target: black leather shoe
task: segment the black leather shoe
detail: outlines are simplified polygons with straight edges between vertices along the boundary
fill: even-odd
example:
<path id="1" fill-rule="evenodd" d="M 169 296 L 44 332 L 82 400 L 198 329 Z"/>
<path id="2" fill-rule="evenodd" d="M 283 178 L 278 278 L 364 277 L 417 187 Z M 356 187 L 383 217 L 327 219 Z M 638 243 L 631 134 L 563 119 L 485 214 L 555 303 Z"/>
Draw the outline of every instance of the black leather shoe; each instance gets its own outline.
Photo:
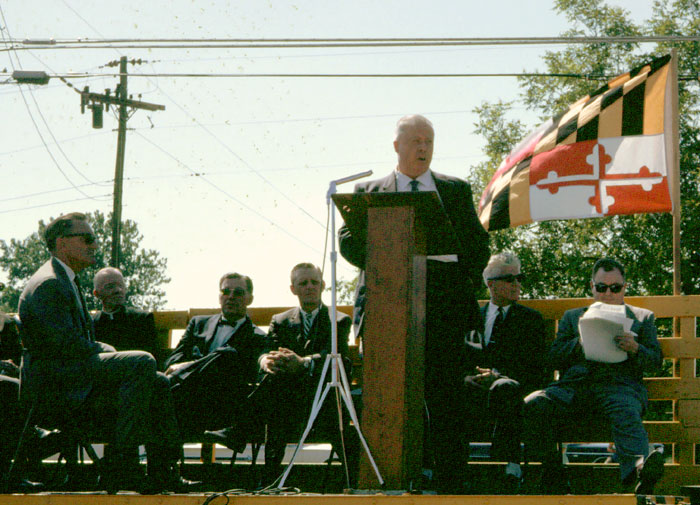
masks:
<path id="1" fill-rule="evenodd" d="M 635 489 L 635 494 L 640 495 L 652 495 L 654 487 L 658 481 L 664 474 L 664 457 L 662 452 L 656 449 L 649 454 L 645 460 L 642 468 L 639 472 L 638 482 Z"/>
<path id="2" fill-rule="evenodd" d="M 183 494 L 201 491 L 203 488 L 203 483 L 200 481 L 194 481 L 186 479 L 180 475 L 176 469 L 171 472 L 159 472 L 154 475 L 150 475 L 146 483 L 139 491 L 143 495 L 161 494 L 171 492 Z"/>
<path id="3" fill-rule="evenodd" d="M 237 453 L 240 453 L 244 451 L 246 446 L 246 440 L 239 436 L 239 431 L 234 429 L 233 426 L 219 430 L 213 431 L 205 431 L 203 439 L 205 442 L 218 444 L 226 447 Z"/>
<path id="4" fill-rule="evenodd" d="M 514 495 L 519 493 L 521 482 L 521 478 L 511 474 L 503 474 L 499 482 L 498 481 L 497 493 L 503 495 Z"/>
<path id="5" fill-rule="evenodd" d="M 39 493 L 45 491 L 45 484 L 38 482 L 34 482 L 27 479 L 20 479 L 15 482 L 11 482 L 8 487 L 8 493 L 27 494 Z"/>
<path id="6" fill-rule="evenodd" d="M 540 493 L 548 495 L 562 495 L 571 494 L 571 489 L 566 470 L 562 465 L 548 465 L 543 467 L 542 477 L 540 483 Z"/>

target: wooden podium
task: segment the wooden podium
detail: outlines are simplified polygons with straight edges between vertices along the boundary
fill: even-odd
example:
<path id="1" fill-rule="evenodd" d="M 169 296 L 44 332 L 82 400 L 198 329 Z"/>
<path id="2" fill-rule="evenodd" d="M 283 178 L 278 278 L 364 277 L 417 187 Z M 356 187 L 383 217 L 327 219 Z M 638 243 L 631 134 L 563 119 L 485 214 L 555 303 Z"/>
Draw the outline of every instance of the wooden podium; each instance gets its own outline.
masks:
<path id="1" fill-rule="evenodd" d="M 333 198 L 354 238 L 360 241 L 366 233 L 366 296 L 363 342 L 363 404 L 361 426 L 370 449 L 385 482 L 385 489 L 406 490 L 420 486 L 423 448 L 423 425 L 426 262 L 426 255 L 454 253 L 457 249 L 457 239 L 436 193 L 432 192 L 370 193 L 336 194 Z M 361 459 L 358 489 L 377 489 L 378 479 L 364 454 Z"/>

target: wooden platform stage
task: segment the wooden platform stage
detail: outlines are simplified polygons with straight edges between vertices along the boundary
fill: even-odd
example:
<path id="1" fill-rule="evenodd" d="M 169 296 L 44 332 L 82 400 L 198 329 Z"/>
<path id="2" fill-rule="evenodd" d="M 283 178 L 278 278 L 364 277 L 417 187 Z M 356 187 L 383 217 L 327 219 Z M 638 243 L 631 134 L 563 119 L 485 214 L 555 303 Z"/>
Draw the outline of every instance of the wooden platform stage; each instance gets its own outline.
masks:
<path id="1" fill-rule="evenodd" d="M 633 495 L 574 495 L 554 496 L 520 495 L 509 496 L 501 495 L 471 495 L 459 496 L 366 494 L 360 495 L 333 495 L 300 494 L 279 496 L 247 495 L 237 495 L 219 496 L 210 501 L 210 505 L 406 505 L 638 505 L 638 498 Z M 205 494 L 169 495 L 146 496 L 135 494 L 119 494 L 115 495 L 97 494 L 58 494 L 48 493 L 32 495 L 0 495 L 0 505 L 202 505 L 210 496 Z M 690 503 L 663 500 L 658 503 Z"/>

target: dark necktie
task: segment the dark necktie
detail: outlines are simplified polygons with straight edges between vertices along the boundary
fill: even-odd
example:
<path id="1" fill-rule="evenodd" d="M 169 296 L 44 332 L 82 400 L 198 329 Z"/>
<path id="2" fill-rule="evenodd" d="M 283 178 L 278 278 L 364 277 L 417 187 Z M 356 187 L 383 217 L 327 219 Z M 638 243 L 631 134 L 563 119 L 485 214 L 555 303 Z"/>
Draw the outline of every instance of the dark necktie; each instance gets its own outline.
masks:
<path id="1" fill-rule="evenodd" d="M 502 307 L 498 307 L 498 311 L 493 323 L 491 334 L 488 346 L 493 346 L 496 342 L 500 336 L 500 331 L 502 327 L 505 316 L 504 311 Z"/>
<path id="2" fill-rule="evenodd" d="M 411 188 L 411 192 L 418 192 L 419 190 L 419 186 L 420 182 L 416 180 L 411 180 L 410 183 Z"/>
<path id="3" fill-rule="evenodd" d="M 87 308 L 86 303 L 83 296 L 80 283 L 77 276 L 73 279 L 76 286 L 80 302 L 83 315 L 87 330 L 88 336 L 88 340 L 92 340 L 91 329 L 91 317 Z"/>

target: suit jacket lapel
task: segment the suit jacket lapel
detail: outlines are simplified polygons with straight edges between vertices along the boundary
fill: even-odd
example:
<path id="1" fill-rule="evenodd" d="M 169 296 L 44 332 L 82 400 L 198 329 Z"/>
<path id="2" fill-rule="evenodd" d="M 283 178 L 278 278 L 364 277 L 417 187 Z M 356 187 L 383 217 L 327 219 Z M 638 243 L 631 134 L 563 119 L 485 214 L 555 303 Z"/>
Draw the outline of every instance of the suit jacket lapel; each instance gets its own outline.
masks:
<path id="1" fill-rule="evenodd" d="M 53 270 L 62 287 L 70 299 L 74 301 L 70 310 L 73 318 L 81 329 L 81 337 L 91 341 L 91 333 L 92 319 L 90 318 L 90 323 L 85 319 L 89 317 L 85 312 L 81 303 L 79 300 L 72 283 L 65 269 L 58 261 L 55 257 L 51 257 L 51 262 Z"/>
<path id="2" fill-rule="evenodd" d="M 482 326 L 477 333 L 479 338 L 479 343 L 484 350 L 486 346 L 485 341 L 486 326 L 486 322 L 488 311 L 489 304 L 487 302 L 484 306 L 480 307 Z"/>
<path id="3" fill-rule="evenodd" d="M 397 190 L 396 176 L 393 170 L 388 176 L 381 180 L 378 189 L 379 192 L 396 192 Z"/>
<path id="4" fill-rule="evenodd" d="M 325 332 L 322 330 L 330 327 L 330 319 L 328 307 L 323 304 L 321 304 L 317 315 L 313 322 L 308 339 L 305 346 L 308 351 L 313 352 L 320 352 L 320 350 L 324 348 L 325 344 L 324 336 L 326 337 Z"/>
<path id="5" fill-rule="evenodd" d="M 626 316 L 632 320 L 633 321 L 631 327 L 630 331 L 639 334 L 639 329 L 641 325 L 641 323 L 637 318 L 633 311 L 625 303 L 625 310 Z"/>
<path id="6" fill-rule="evenodd" d="M 218 325 L 221 319 L 222 314 L 218 314 L 206 320 L 205 326 L 204 330 L 202 334 L 204 338 L 205 344 L 205 350 L 207 355 L 211 351 L 210 347 L 213 341 L 216 331 Z"/>

